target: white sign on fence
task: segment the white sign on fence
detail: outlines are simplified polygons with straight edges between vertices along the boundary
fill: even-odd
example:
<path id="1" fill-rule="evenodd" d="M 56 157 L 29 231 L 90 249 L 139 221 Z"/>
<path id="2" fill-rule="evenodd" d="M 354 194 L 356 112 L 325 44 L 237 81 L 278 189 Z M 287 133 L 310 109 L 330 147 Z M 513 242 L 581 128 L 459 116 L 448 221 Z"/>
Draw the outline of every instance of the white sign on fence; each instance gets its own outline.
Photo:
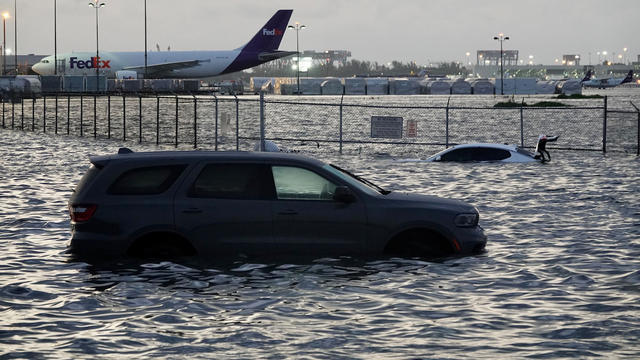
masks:
<path id="1" fill-rule="evenodd" d="M 401 139 L 403 132 L 403 117 L 379 116 L 371 116 L 371 138 L 382 138 Z"/>

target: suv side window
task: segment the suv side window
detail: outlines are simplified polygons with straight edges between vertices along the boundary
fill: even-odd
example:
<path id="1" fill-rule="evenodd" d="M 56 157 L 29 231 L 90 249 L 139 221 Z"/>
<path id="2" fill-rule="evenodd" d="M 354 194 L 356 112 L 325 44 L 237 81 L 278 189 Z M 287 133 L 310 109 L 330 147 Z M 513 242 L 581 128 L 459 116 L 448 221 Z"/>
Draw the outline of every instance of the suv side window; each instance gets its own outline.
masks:
<path id="1" fill-rule="evenodd" d="M 164 166 L 142 167 L 126 171 L 117 178 L 109 187 L 107 193 L 114 195 L 151 195 L 163 193 L 172 185 L 188 165 L 166 165 Z"/>
<path id="2" fill-rule="evenodd" d="M 189 197 L 229 199 L 244 199 L 248 200 L 267 199 L 273 199 L 273 187 L 268 166 L 264 164 L 209 164 L 205 166 L 196 179 L 189 192 Z"/>
<path id="3" fill-rule="evenodd" d="M 336 185 L 323 177 L 309 170 L 297 167 L 289 166 L 272 166 L 272 171 L 277 197 L 280 200 L 332 200 Z"/>

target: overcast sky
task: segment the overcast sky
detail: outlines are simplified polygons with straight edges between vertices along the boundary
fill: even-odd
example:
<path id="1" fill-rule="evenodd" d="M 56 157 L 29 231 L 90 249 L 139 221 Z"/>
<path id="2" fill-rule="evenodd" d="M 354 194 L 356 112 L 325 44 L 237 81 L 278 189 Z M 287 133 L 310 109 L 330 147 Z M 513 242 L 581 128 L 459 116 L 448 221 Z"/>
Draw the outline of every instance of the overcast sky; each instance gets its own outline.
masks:
<path id="1" fill-rule="evenodd" d="M 173 50 L 223 50 L 237 48 L 249 40 L 277 9 L 293 9 L 292 22 L 298 21 L 307 26 L 300 34 L 300 50 L 316 50 L 339 49 L 350 50 L 356 59 L 386 62 L 393 60 L 415 61 L 419 64 L 443 61 L 466 61 L 466 51 L 471 53 L 471 60 L 475 61 L 475 50 L 500 48 L 493 36 L 501 32 L 512 38 L 505 43 L 505 49 L 518 49 L 522 59 L 534 55 L 534 62 L 549 64 L 564 54 L 580 54 L 584 65 L 598 60 L 597 52 L 606 50 L 610 56 L 619 54 L 627 47 L 627 58 L 635 60 L 640 52 L 640 0 L 351 0 L 272 0 L 268 1 L 232 0 L 147 0 L 149 51 L 159 44 L 165 51 L 168 45 Z M 144 51 L 144 0 L 102 0 L 107 5 L 100 10 L 100 49 L 106 51 Z M 53 0 L 18 0 L 18 53 L 52 54 L 54 46 Z M 95 50 L 95 11 L 88 6 L 88 0 L 58 0 L 58 53 Z M 0 7 L 13 15 L 7 22 L 7 48 L 14 48 L 14 31 L 13 0 L 0 0 Z M 295 32 L 288 30 L 279 49 L 295 50 Z"/>

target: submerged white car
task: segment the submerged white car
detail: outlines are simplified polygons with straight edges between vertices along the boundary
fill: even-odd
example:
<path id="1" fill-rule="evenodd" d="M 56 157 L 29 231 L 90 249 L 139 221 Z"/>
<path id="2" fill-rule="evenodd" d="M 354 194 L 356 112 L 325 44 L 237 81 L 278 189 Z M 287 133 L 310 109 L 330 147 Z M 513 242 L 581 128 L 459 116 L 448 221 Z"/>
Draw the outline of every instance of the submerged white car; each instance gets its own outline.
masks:
<path id="1" fill-rule="evenodd" d="M 556 141 L 558 137 L 556 136 L 548 137 L 542 134 L 538 140 L 535 153 L 530 152 L 515 145 L 488 143 L 475 143 L 458 145 L 442 151 L 426 159 L 426 161 L 445 162 L 443 161 L 466 162 L 498 161 L 501 162 L 535 162 L 533 161 L 546 162 L 551 160 L 549 153 L 546 149 L 546 143 Z"/>

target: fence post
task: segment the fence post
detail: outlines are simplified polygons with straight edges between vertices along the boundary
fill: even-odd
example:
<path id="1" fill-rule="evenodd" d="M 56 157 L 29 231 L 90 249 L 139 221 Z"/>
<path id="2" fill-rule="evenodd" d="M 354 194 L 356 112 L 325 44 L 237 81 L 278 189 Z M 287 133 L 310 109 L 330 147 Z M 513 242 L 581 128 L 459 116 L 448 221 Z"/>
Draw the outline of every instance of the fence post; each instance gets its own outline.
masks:
<path id="1" fill-rule="evenodd" d="M 235 99 L 236 107 L 236 151 L 239 151 L 239 101 L 236 95 L 234 95 Z"/>
<path id="2" fill-rule="evenodd" d="M 640 108 L 639 108 L 631 101 L 630 100 L 631 105 L 636 109 L 637 113 L 637 118 L 638 116 L 637 123 L 637 142 L 636 155 L 639 156 L 640 156 Z"/>
<path id="3" fill-rule="evenodd" d="M 123 141 L 126 141 L 126 96 L 123 95 Z"/>
<path id="4" fill-rule="evenodd" d="M 34 132 L 35 128 L 35 110 L 36 100 L 34 97 L 32 100 L 32 132 Z"/>
<path id="5" fill-rule="evenodd" d="M 194 100 L 194 117 L 193 122 L 194 120 L 194 139 L 193 148 L 196 149 L 197 147 L 197 97 L 194 95 L 192 95 Z"/>
<path id="6" fill-rule="evenodd" d="M 43 133 L 46 133 L 46 96 L 43 96 Z"/>
<path id="7" fill-rule="evenodd" d="M 11 106 L 12 114 L 12 123 L 11 128 L 14 129 L 15 113 L 15 104 L 12 98 L 11 100 L 12 108 Z"/>
<path id="8" fill-rule="evenodd" d="M 445 148 L 448 148 L 449 144 L 449 111 L 450 97 L 449 97 L 447 102 L 446 109 L 445 129 Z"/>
<path id="9" fill-rule="evenodd" d="M 607 115 L 608 110 L 607 107 L 608 99 L 606 95 L 604 98 L 604 105 L 603 126 L 603 130 L 602 149 L 603 153 L 606 153 L 607 133 Z"/>
<path id="10" fill-rule="evenodd" d="M 110 139 L 111 137 L 111 97 L 109 94 L 107 97 L 108 102 L 107 107 L 107 138 Z"/>
<path id="11" fill-rule="evenodd" d="M 3 98 L 2 101 L 2 128 L 5 128 L 5 102 Z"/>
<path id="12" fill-rule="evenodd" d="M 55 128 L 54 132 L 57 136 L 58 132 L 58 96 L 56 93 L 55 100 Z"/>
<path id="13" fill-rule="evenodd" d="M 70 135 L 70 95 L 68 95 L 67 98 L 67 135 Z"/>
<path id="14" fill-rule="evenodd" d="M 97 95 L 94 94 L 94 116 L 93 132 L 94 138 L 95 140 L 97 137 Z"/>
<path id="15" fill-rule="evenodd" d="M 260 136 L 259 151 L 264 153 L 265 149 L 265 128 L 264 107 L 264 92 L 260 90 L 260 113 L 259 111 L 260 119 Z"/>
<path id="16" fill-rule="evenodd" d="M 175 103 L 175 145 L 176 149 L 178 145 L 178 133 L 179 105 L 179 99 L 177 95 L 176 94 Z"/>
<path id="17" fill-rule="evenodd" d="M 139 100 L 139 143 L 142 143 L 142 95 L 138 94 Z"/>
<path id="18" fill-rule="evenodd" d="M 342 154 L 343 152 L 343 106 L 344 92 L 341 96 L 341 100 L 339 110 L 339 153 Z"/>
<path id="19" fill-rule="evenodd" d="M 159 145 L 160 129 L 160 120 L 159 113 L 160 99 L 156 93 L 156 145 Z"/>
<path id="20" fill-rule="evenodd" d="M 215 105 L 215 143 L 214 147 L 215 151 L 218 151 L 218 100 L 214 93 Z"/>
<path id="21" fill-rule="evenodd" d="M 80 95 L 80 137 L 83 137 L 83 95 Z"/>
<path id="22" fill-rule="evenodd" d="M 21 130 L 24 131 L 24 99 L 21 99 Z"/>
<path id="23" fill-rule="evenodd" d="M 524 148 L 524 135 L 523 116 L 524 98 L 523 96 L 520 108 L 520 126 L 521 144 L 521 148 Z"/>

